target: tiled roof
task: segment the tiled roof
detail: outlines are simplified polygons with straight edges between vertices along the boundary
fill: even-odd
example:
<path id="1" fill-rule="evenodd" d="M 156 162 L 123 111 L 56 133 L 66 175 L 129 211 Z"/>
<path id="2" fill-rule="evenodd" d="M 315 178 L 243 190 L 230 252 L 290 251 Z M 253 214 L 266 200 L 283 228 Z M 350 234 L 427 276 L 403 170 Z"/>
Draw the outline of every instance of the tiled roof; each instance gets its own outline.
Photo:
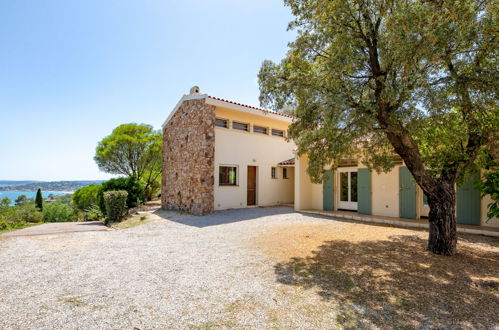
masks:
<path id="1" fill-rule="evenodd" d="M 288 166 L 295 165 L 295 158 L 291 158 L 291 159 L 286 160 L 279 163 L 277 164 L 280 166 Z"/>
<path id="2" fill-rule="evenodd" d="M 248 105 L 247 105 L 232 101 L 208 95 L 209 98 L 216 100 L 233 104 L 261 111 L 265 113 L 268 113 L 278 115 L 285 117 L 292 118 L 290 119 L 295 119 L 296 117 L 282 113 L 265 109 L 260 108 Z"/>

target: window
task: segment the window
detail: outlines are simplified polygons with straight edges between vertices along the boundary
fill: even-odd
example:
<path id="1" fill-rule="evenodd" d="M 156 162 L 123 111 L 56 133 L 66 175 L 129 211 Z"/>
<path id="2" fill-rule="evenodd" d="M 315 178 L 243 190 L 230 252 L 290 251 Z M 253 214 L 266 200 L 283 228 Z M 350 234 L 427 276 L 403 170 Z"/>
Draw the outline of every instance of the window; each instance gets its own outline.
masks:
<path id="1" fill-rule="evenodd" d="M 276 179 L 277 177 L 276 167 L 272 167 L 271 170 L 271 177 L 272 179 Z"/>
<path id="2" fill-rule="evenodd" d="M 288 179 L 288 175 L 287 168 L 284 167 L 282 170 L 283 172 L 283 177 L 284 179 Z"/>
<path id="3" fill-rule="evenodd" d="M 236 186 L 237 184 L 237 167 L 233 166 L 220 166 L 219 169 L 219 185 L 224 186 Z"/>
<path id="4" fill-rule="evenodd" d="M 265 135 L 269 134 L 267 132 L 267 128 L 265 127 L 258 126 L 254 126 L 253 128 L 253 132 L 256 133 L 265 134 Z"/>
<path id="5" fill-rule="evenodd" d="M 284 137 L 284 131 L 282 130 L 272 129 L 272 135 L 275 136 Z"/>
<path id="6" fill-rule="evenodd" d="M 237 122 L 233 122 L 232 128 L 236 130 L 247 131 L 248 131 L 248 124 L 241 123 Z"/>
<path id="7" fill-rule="evenodd" d="M 216 119 L 215 124 L 215 126 L 224 128 L 228 128 L 228 120 L 220 119 Z"/>

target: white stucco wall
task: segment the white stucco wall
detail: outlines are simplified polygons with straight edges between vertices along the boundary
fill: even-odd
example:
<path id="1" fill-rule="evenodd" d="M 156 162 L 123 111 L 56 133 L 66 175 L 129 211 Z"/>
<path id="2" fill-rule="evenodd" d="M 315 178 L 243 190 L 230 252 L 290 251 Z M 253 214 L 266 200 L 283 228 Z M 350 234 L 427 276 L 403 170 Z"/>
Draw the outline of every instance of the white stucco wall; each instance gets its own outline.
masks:
<path id="1" fill-rule="evenodd" d="M 285 138 L 255 133 L 215 127 L 215 167 L 214 208 L 218 210 L 232 208 L 247 207 L 247 166 L 257 166 L 257 205 L 264 206 L 293 203 L 294 199 L 294 167 L 288 167 L 288 179 L 282 178 L 282 168 L 277 167 L 278 179 L 271 179 L 271 167 L 276 167 L 279 162 L 293 158 L 294 142 L 286 142 Z M 277 129 L 286 130 L 289 123 L 262 116 L 251 115 L 228 109 L 216 107 L 216 117 L 235 121 Z M 232 165 L 238 167 L 238 186 L 219 186 L 219 169 L 220 165 Z"/>
<path id="2" fill-rule="evenodd" d="M 295 171 L 296 174 L 295 177 L 297 181 L 295 183 L 295 210 L 305 210 L 309 209 L 322 210 L 323 208 L 323 197 L 322 184 L 318 184 L 312 183 L 308 174 L 306 171 L 308 166 L 308 159 L 306 155 L 303 155 L 296 160 Z"/>

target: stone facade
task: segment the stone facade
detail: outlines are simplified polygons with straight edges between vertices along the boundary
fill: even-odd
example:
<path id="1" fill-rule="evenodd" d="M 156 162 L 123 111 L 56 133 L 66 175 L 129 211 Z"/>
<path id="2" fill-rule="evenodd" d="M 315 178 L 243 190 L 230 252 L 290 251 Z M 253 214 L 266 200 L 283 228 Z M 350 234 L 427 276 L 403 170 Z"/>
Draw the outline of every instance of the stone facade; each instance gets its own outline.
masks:
<path id="1" fill-rule="evenodd" d="M 214 207 L 214 167 L 215 141 L 215 107 L 205 104 L 205 99 L 184 101 L 170 120 L 163 130 L 163 168 L 162 191 L 162 205 L 163 209 L 182 210 L 197 215 L 204 215 L 212 212 Z"/>

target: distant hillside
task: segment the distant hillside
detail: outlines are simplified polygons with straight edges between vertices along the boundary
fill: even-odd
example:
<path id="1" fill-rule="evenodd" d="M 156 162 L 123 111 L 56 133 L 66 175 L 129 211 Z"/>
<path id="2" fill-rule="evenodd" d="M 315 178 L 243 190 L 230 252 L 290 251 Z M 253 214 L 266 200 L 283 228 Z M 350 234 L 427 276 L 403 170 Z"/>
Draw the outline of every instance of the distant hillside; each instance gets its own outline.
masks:
<path id="1" fill-rule="evenodd" d="M 101 184 L 105 180 L 94 180 L 92 181 L 65 181 L 43 182 L 36 182 L 30 181 L 30 183 L 22 184 L 14 184 L 7 186 L 0 186 L 0 191 L 36 191 L 39 187 L 43 191 L 64 191 L 70 192 L 92 184 Z M 3 182 L 9 182 L 7 181 L 0 181 L 0 185 Z"/>
<path id="2" fill-rule="evenodd" d="M 12 186 L 28 184 L 39 182 L 41 181 L 29 180 L 20 181 L 16 180 L 0 180 L 0 187 L 7 186 Z"/>

